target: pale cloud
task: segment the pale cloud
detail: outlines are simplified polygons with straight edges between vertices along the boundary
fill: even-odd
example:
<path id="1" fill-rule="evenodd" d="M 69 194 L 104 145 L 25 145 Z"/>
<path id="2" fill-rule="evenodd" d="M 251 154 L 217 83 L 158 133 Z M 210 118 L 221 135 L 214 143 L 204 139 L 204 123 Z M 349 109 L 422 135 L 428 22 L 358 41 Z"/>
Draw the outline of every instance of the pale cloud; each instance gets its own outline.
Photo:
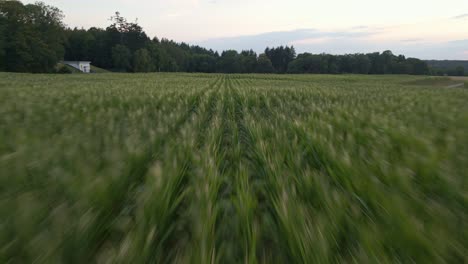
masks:
<path id="1" fill-rule="evenodd" d="M 453 17 L 453 19 L 467 19 L 468 17 L 468 13 L 466 14 L 464 14 Z"/>
<path id="2" fill-rule="evenodd" d="M 294 45 L 298 53 L 306 52 L 315 53 L 346 54 L 347 53 L 360 53 L 381 52 L 387 50 L 391 50 L 396 54 L 403 54 L 409 57 L 416 57 L 424 59 L 467 59 L 468 57 L 465 53 L 468 46 L 468 40 L 444 41 L 436 39 L 415 38 L 409 39 L 391 39 L 380 40 L 374 37 L 386 33 L 386 29 L 380 28 L 376 29 L 368 27 L 365 32 L 356 32 L 351 29 L 338 31 L 322 31 L 314 29 L 307 29 L 288 31 L 273 32 L 256 35 L 243 36 L 208 40 L 200 43 L 195 43 L 220 51 L 227 49 L 235 49 L 239 51 L 246 49 L 253 48 L 257 53 L 262 53 L 267 46 Z"/>
<path id="3" fill-rule="evenodd" d="M 405 39 L 401 40 L 402 42 L 407 43 L 423 42 L 425 41 L 424 39 L 420 38 L 412 38 L 410 39 Z"/>
<path id="4" fill-rule="evenodd" d="M 293 41 L 287 44 L 289 45 L 293 45 L 297 46 L 298 45 L 317 44 L 323 44 L 335 40 L 335 38 L 327 37 L 320 37 L 318 38 L 310 38 L 299 40 Z"/>

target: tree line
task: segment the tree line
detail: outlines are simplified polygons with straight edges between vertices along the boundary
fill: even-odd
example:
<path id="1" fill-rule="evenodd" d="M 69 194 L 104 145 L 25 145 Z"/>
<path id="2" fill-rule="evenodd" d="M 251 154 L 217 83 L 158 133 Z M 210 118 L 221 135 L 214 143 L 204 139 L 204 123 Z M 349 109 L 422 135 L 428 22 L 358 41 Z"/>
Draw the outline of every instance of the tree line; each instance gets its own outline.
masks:
<path id="1" fill-rule="evenodd" d="M 64 35 L 64 24 L 62 23 L 63 15 L 59 9 L 40 3 L 24 5 L 18 1 L 8 1 L 0 0 L 0 71 L 29 72 L 51 72 L 55 69 L 57 62 L 65 56 L 64 43 L 67 41 Z"/>
<path id="2" fill-rule="evenodd" d="M 426 62 L 415 58 L 407 58 L 402 55 L 396 56 L 390 51 L 385 51 L 382 53 L 377 52 L 366 54 L 349 54 L 343 55 L 315 54 L 305 53 L 301 54 L 293 61 L 289 64 L 288 73 L 326 73 L 331 74 L 344 73 L 367 74 L 407 74 L 420 75 L 429 74 L 429 68 Z"/>
<path id="3" fill-rule="evenodd" d="M 468 61 L 458 60 L 429 60 L 425 62 L 427 62 L 431 70 L 431 75 L 437 75 L 441 76 L 445 75 L 454 76 L 464 76 L 468 75 Z"/>
<path id="4" fill-rule="evenodd" d="M 468 74 L 463 66 L 457 66 L 454 68 L 445 69 L 443 68 L 439 68 L 435 67 L 431 68 L 431 75 L 446 76 L 446 75 L 451 76 L 465 76 Z"/>
<path id="5" fill-rule="evenodd" d="M 106 29 L 94 27 L 88 29 L 66 28 L 62 21 L 63 15 L 59 9 L 40 3 L 23 5 L 20 1 L 0 1 L 0 34 L 5 37 L 0 39 L 0 70 L 18 72 L 55 72 L 58 61 L 65 60 L 89 60 L 95 66 L 114 71 L 125 72 L 175 72 L 236 73 L 326 73 L 331 74 L 348 73 L 371 74 L 430 74 L 428 64 L 418 59 L 394 55 L 390 50 L 380 53 L 335 55 L 302 53 L 297 55 L 294 47 L 285 46 L 266 48 L 264 53 L 258 54 L 252 50 L 246 50 L 239 52 L 235 50 L 227 50 L 220 53 L 199 46 L 176 42 L 166 39 L 150 38 L 136 21 L 130 22 L 118 13 L 111 17 L 111 24 Z"/>

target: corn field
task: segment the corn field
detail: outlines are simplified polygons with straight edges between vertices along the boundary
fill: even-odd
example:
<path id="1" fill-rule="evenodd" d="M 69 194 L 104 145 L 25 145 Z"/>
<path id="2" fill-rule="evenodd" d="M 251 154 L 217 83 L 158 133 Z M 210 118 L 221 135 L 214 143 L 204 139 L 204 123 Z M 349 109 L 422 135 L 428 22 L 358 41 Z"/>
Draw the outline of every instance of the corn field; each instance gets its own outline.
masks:
<path id="1" fill-rule="evenodd" d="M 390 76 L 155 74 L 37 75 L 0 73 L 0 263 L 467 263 L 468 257 L 468 90 L 463 88 L 445 89 L 439 87 L 408 84 L 420 77 Z"/>

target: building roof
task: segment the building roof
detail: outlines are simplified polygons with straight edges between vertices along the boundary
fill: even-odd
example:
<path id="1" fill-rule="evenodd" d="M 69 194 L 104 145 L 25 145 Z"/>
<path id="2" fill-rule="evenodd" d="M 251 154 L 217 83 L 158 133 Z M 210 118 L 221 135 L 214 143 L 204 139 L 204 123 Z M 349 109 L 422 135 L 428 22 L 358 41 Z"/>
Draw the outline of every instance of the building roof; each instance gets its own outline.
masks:
<path id="1" fill-rule="evenodd" d="M 61 61 L 64 63 L 91 63 L 91 61 Z"/>

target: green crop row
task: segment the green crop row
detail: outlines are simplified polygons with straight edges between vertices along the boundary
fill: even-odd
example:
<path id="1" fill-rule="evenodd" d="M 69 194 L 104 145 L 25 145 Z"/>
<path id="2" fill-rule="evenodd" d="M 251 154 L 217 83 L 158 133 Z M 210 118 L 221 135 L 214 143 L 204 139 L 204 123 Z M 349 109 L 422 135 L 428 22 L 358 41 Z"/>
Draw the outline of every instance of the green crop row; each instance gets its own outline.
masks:
<path id="1" fill-rule="evenodd" d="M 417 77 L 401 76 L 145 74 L 116 74 L 56 76 L 0 73 L 0 242 L 0 262 L 5 263 L 371 263 L 465 263 L 468 258 L 468 90 L 461 88 L 445 89 L 419 81 Z"/>

